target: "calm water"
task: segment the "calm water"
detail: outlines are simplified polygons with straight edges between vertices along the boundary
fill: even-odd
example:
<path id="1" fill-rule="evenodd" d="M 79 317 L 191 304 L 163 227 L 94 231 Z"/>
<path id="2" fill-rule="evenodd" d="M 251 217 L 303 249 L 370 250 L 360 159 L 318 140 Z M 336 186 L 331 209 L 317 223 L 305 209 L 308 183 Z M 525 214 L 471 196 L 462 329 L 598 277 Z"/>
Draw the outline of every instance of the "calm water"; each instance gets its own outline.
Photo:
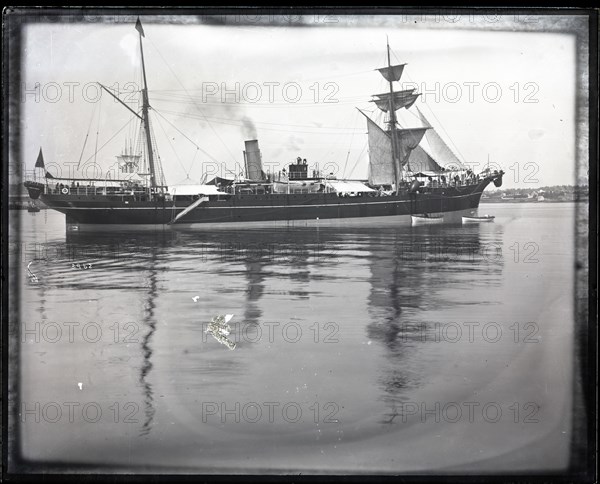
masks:
<path id="1" fill-rule="evenodd" d="M 153 234 L 66 234 L 63 216 L 53 212 L 10 212 L 21 217 L 21 237 L 12 230 L 10 251 L 20 265 L 20 321 L 11 321 L 11 330 L 21 329 L 18 391 L 16 397 L 22 414 L 16 426 L 23 456 L 33 461 L 139 470 L 178 472 L 464 472 L 557 470 L 567 466 L 571 436 L 575 204 L 484 204 L 479 211 L 496 215 L 495 224 L 372 230 L 222 231 L 211 233 L 178 231 Z M 204 331 L 216 315 L 232 314 L 230 339 L 238 343 L 232 351 Z M 39 282 L 31 282 L 26 270 L 28 262 Z"/>

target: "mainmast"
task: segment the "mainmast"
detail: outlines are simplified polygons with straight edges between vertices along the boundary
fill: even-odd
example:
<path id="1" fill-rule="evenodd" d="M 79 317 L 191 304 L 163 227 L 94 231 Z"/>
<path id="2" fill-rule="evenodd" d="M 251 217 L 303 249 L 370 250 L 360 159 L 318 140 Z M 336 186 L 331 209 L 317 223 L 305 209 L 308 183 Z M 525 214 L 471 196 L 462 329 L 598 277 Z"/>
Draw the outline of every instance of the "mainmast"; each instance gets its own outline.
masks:
<path id="1" fill-rule="evenodd" d="M 142 37 L 145 37 L 142 25 L 140 20 L 138 17 L 135 28 L 139 33 L 141 58 L 143 77 L 142 102 L 142 117 L 146 138 L 149 167 L 150 173 L 150 183 L 152 188 L 157 188 L 153 152 L 151 138 L 149 111 L 150 106 L 149 104 L 147 83 L 142 42 Z"/>

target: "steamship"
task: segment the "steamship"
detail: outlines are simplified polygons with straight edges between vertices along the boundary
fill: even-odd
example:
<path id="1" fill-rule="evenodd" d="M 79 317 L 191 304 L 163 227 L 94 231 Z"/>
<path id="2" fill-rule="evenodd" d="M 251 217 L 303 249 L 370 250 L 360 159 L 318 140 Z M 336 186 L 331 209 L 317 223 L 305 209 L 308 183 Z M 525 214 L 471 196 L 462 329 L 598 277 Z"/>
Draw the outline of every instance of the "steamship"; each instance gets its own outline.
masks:
<path id="1" fill-rule="evenodd" d="M 368 180 L 338 179 L 317 169 L 309 170 L 306 160 L 298 159 L 279 173 L 264 173 L 262 166 L 262 157 L 257 140 L 245 140 L 245 176 L 230 180 L 217 177 L 206 184 L 173 186 L 166 184 L 152 129 L 143 45 L 144 31 L 139 18 L 134 28 L 138 31 L 142 74 L 141 109 L 136 112 L 105 86 L 99 85 L 130 111 L 139 123 L 139 137 L 136 146 L 131 145 L 117 157 L 120 178 L 103 179 L 81 178 L 57 178 L 46 170 L 41 148 L 35 167 L 34 178 L 23 182 L 32 200 L 39 198 L 49 207 L 66 215 L 67 230 L 130 229 L 177 227 L 212 228 L 225 227 L 374 225 L 409 225 L 415 216 L 442 219 L 444 223 L 461 223 L 462 216 L 476 216 L 481 194 L 490 183 L 501 187 L 503 171 L 486 170 L 476 174 L 464 165 L 415 106 L 421 127 L 408 127 L 398 121 L 397 111 L 410 109 L 420 95 L 415 89 L 394 90 L 394 84 L 400 80 L 406 64 L 391 65 L 389 42 L 387 46 L 387 66 L 377 69 L 386 81 L 390 91 L 373 96 L 372 102 L 382 112 L 383 122 L 377 122 L 360 109 L 366 120 L 369 154 Z"/>

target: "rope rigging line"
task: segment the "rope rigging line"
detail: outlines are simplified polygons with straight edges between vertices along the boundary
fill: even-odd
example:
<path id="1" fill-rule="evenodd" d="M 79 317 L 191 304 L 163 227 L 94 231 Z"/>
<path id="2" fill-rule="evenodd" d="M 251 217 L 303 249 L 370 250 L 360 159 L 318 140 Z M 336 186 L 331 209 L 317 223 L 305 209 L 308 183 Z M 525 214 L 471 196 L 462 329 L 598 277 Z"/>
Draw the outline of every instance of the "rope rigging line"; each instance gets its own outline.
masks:
<path id="1" fill-rule="evenodd" d="M 77 171 L 79 169 L 84 152 L 87 142 L 89 135 L 89 134 L 96 110 L 97 105 L 95 103 L 92 113 L 84 141 L 77 167 Z"/>
<path id="2" fill-rule="evenodd" d="M 160 116 L 185 138 L 191 143 L 199 150 L 201 151 L 212 160 L 218 163 L 220 162 L 203 149 L 192 140 L 175 125 L 164 116 L 158 111 L 155 108 L 153 111 Z M 190 169 L 191 171 L 191 166 Z"/>
<path id="3" fill-rule="evenodd" d="M 453 140 L 446 130 L 431 108 L 424 103 L 424 104 L 432 115 L 436 121 L 438 126 L 440 127 L 445 134 L 447 138 L 453 146 L 454 150 L 460 155 L 461 160 L 458 161 L 460 161 L 465 165 L 467 164 L 466 159 L 463 154 L 462 154 Z M 448 148 L 449 148 L 451 152 L 452 150 L 449 146 Z"/>
<path id="4" fill-rule="evenodd" d="M 168 142 L 180 165 L 184 171 L 188 178 L 189 178 L 189 171 L 186 170 L 184 165 L 174 147 L 169 136 L 167 134 L 162 123 L 159 118 L 156 118 L 158 122 L 158 123 L 162 130 L 164 135 Z M 197 154 L 197 149 L 196 152 Z"/>
<path id="5" fill-rule="evenodd" d="M 240 96 L 239 100 L 233 101 L 229 101 L 221 99 L 221 101 L 207 99 L 207 96 L 182 97 L 181 95 L 161 94 L 157 94 L 153 96 L 153 101 L 184 104 L 189 104 L 191 100 L 201 100 L 202 104 L 209 106 L 228 106 L 242 104 L 245 106 L 255 106 L 263 108 L 268 107 L 283 107 L 306 106 L 311 106 L 320 107 L 324 104 L 350 104 L 364 99 L 364 95 L 337 97 L 334 99 L 320 103 L 313 100 L 300 101 L 292 102 L 284 100 L 280 101 L 264 101 L 254 100 L 250 101 L 244 99 Z"/>
<path id="6" fill-rule="evenodd" d="M 190 165 L 190 171 L 193 166 L 197 155 L 199 150 L 197 147 L 195 152 L 194 153 L 194 157 L 193 155 L 192 161 Z M 186 180 L 190 180 L 189 173 L 188 171 L 187 173 Z"/>
<path id="7" fill-rule="evenodd" d="M 346 170 L 348 162 L 350 156 L 351 148 L 355 132 L 353 129 L 348 149 L 348 151 L 345 162 L 344 169 L 342 173 L 342 177 L 346 176 L 345 175 Z M 359 112 L 357 111 L 356 110 L 354 122 L 354 126 L 356 125 L 356 121 L 358 117 Z"/>
<path id="8" fill-rule="evenodd" d="M 327 129 L 334 129 L 339 131 L 328 131 L 321 128 L 323 127 L 314 127 L 306 125 L 306 126 L 319 131 L 309 131 L 294 129 L 280 129 L 272 127 L 260 127 L 261 130 L 282 132 L 289 133 L 298 133 L 319 135 L 320 134 L 345 134 L 345 132 L 356 131 L 357 128 L 339 127 L 327 127 Z M 202 119 L 193 114 L 167 110 L 161 110 L 161 112 L 192 119 Z M 217 124 L 220 124 L 241 127 L 244 125 L 239 122 L 229 122 L 226 120 L 222 121 L 213 121 Z M 266 124 L 280 126 L 295 126 L 279 123 L 256 122 L 257 125 Z M 214 119 L 223 119 L 221 118 L 211 118 Z"/>
<path id="9" fill-rule="evenodd" d="M 95 153 L 84 161 L 83 164 L 87 163 L 89 161 L 93 158 L 95 158 L 95 154 L 99 152 L 111 141 L 124 129 L 132 122 L 132 119 L 129 119 L 117 132 L 102 145 L 98 148 L 97 149 L 96 153 Z"/>
<path id="10" fill-rule="evenodd" d="M 157 144 L 154 132 L 152 128 L 152 123 L 148 120 L 149 129 L 151 141 L 151 145 L 150 148 L 155 155 L 158 161 L 157 166 L 158 170 L 159 185 L 164 186 L 166 185 L 164 174 L 162 167 L 162 160 L 159 153 L 157 148 Z"/>
<path id="11" fill-rule="evenodd" d="M 366 140 L 361 151 L 358 156 L 356 161 L 353 167 L 348 176 L 349 177 L 351 177 L 354 171 L 367 147 L 367 143 Z"/>
<path id="12" fill-rule="evenodd" d="M 367 70 L 353 72 L 344 74 L 330 75 L 324 77 L 312 78 L 303 78 L 302 82 L 316 81 L 321 80 L 327 80 L 337 78 L 349 77 L 361 74 L 372 73 L 372 68 Z M 153 89 L 148 91 L 151 93 L 174 93 L 174 95 L 182 91 L 181 89 Z M 202 92 L 202 88 L 197 89 L 182 90 L 188 92 L 193 92 L 198 91 Z"/>
<path id="13" fill-rule="evenodd" d="M 464 164 L 466 164 L 465 158 L 460 151 L 452 138 L 446 130 L 441 122 L 437 117 L 434 111 L 424 101 L 422 105 L 425 105 L 433 117 L 436 121 L 438 126 L 439 126 L 446 136 L 448 140 L 453 146 L 454 150 L 459 154 L 461 159 L 460 161 Z M 391 48 L 390 49 L 392 53 L 398 62 L 400 62 L 399 58 Z M 411 83 L 416 84 L 411 78 L 407 72 L 406 76 Z M 448 147 L 451 151 L 450 147 Z"/>
<path id="14" fill-rule="evenodd" d="M 161 58 L 177 81 L 183 89 L 188 97 L 196 107 L 200 113 L 204 116 L 203 112 L 199 108 L 198 106 L 181 81 L 172 69 L 170 65 L 166 61 L 159 50 L 151 39 L 149 40 Z M 223 145 L 235 163 L 237 160 L 229 149 L 228 145 L 224 143 L 224 142 L 212 125 L 205 116 L 206 121 L 211 129 L 215 135 Z"/>
<path id="15" fill-rule="evenodd" d="M 97 154 L 98 150 L 98 146 L 99 132 L 100 127 L 101 99 L 102 99 L 100 96 L 100 100 L 98 102 L 98 119 L 97 126 L 96 139 L 94 157 L 94 164 L 96 164 Z"/>
<path id="16" fill-rule="evenodd" d="M 348 131 L 357 129 L 354 127 L 322 126 L 306 125 L 283 123 L 279 123 L 263 121 L 255 121 L 254 124 L 259 125 L 287 126 L 292 127 L 300 127 L 311 128 L 317 130 L 329 129 L 336 130 L 344 130 Z M 188 113 L 176 111 L 161 109 L 161 112 L 177 115 L 183 117 L 188 117 L 196 119 L 199 119 L 199 116 L 192 113 Z M 229 118 L 209 117 L 208 119 L 212 120 L 218 123 L 220 121 L 228 121 L 231 123 L 221 123 L 224 124 L 230 124 L 239 126 L 243 126 L 242 121 L 233 120 Z"/>

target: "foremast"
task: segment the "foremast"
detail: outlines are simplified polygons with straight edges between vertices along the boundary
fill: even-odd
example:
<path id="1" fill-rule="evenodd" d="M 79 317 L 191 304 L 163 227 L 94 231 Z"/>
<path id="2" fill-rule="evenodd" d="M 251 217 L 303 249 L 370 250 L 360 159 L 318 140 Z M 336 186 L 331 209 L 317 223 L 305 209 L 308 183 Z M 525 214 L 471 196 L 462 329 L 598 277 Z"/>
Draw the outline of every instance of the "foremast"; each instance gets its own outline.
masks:
<path id="1" fill-rule="evenodd" d="M 387 67 L 377 69 L 388 83 L 390 92 L 374 95 L 372 100 L 381 111 L 388 114 L 387 131 L 380 127 L 364 113 L 368 123 L 370 170 L 369 182 L 373 185 L 390 185 L 395 184 L 395 190 L 398 195 L 403 179 L 403 167 L 407 164 L 410 154 L 419 144 L 428 127 L 412 128 L 399 128 L 397 121 L 396 110 L 403 108 L 409 109 L 421 94 L 414 92 L 416 88 L 394 91 L 393 83 L 399 81 L 402 76 L 405 64 L 392 65 L 389 42 L 387 42 Z"/>
<path id="2" fill-rule="evenodd" d="M 135 27 L 139 34 L 139 38 L 143 80 L 142 97 L 142 121 L 145 133 L 149 168 L 150 172 L 150 184 L 152 192 L 156 193 L 158 186 L 156 180 L 156 173 L 154 155 L 153 151 L 149 113 L 150 106 L 149 101 L 148 90 L 145 66 L 142 37 L 145 37 L 144 31 L 140 19 L 138 18 Z"/>

